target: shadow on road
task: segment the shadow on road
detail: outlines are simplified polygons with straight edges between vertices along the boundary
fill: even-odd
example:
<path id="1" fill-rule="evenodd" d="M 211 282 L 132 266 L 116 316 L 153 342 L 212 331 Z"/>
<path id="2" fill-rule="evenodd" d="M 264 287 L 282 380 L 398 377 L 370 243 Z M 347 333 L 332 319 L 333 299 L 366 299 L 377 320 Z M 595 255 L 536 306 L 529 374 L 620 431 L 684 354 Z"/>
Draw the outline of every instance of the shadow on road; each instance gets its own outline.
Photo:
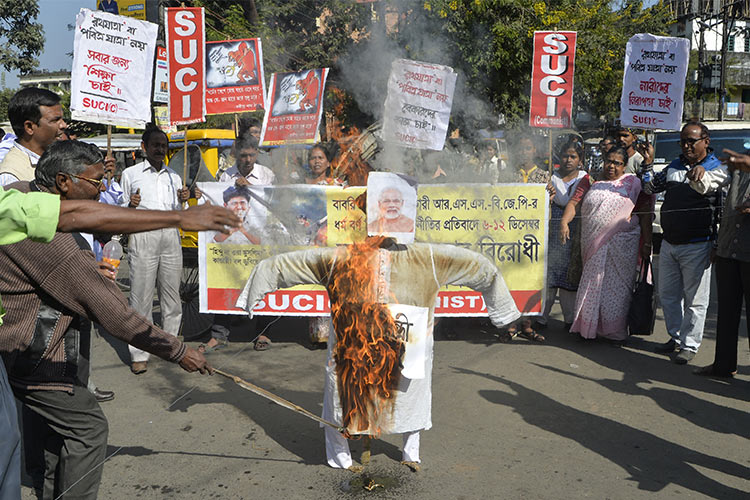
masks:
<path id="1" fill-rule="evenodd" d="M 637 481 L 639 489 L 654 492 L 661 491 L 672 483 L 713 498 L 743 498 L 747 493 L 708 478 L 697 469 L 704 468 L 744 479 L 750 476 L 750 468 L 734 462 L 695 451 L 665 440 L 651 433 L 602 417 L 585 412 L 560 403 L 519 383 L 493 375 L 462 368 L 452 367 L 458 373 L 474 375 L 499 383 L 505 390 L 480 390 L 479 394 L 489 402 L 510 407 L 523 418 L 526 423 L 576 442 L 627 471 L 632 481 Z"/>

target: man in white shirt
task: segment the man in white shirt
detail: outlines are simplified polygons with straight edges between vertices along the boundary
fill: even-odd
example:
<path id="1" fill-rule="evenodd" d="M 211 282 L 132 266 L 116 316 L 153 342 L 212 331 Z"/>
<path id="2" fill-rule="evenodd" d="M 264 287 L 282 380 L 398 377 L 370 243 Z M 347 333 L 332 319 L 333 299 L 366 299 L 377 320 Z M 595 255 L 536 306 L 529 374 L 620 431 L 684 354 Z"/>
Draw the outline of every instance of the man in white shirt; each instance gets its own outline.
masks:
<path id="1" fill-rule="evenodd" d="M 249 185 L 270 185 L 275 183 L 275 175 L 270 169 L 256 162 L 259 152 L 259 144 L 257 138 L 251 135 L 242 135 L 236 139 L 234 148 L 236 160 L 236 164 L 223 172 L 219 178 L 219 182 L 230 182 L 234 181 L 238 186 Z"/>
<path id="2" fill-rule="evenodd" d="M 40 157 L 51 143 L 57 140 L 63 140 L 67 125 L 63 119 L 63 112 L 60 103 L 60 98 L 57 94 L 45 89 L 31 87 L 18 91 L 11 99 L 8 106 L 8 116 L 17 139 L 0 164 L 0 185 L 4 186 L 19 181 L 32 181 L 34 177 L 34 168 Z"/>
<path id="3" fill-rule="evenodd" d="M 128 258 L 131 287 L 129 303 L 138 312 L 151 320 L 154 287 L 157 286 L 160 303 L 162 328 L 170 334 L 177 335 L 180 327 L 182 310 L 179 289 L 182 270 L 182 253 L 178 229 L 168 228 L 131 235 L 129 239 Z M 182 187 L 182 180 L 178 174 L 163 163 L 168 147 L 168 138 L 164 132 L 153 126 L 147 128 L 142 137 L 142 147 L 146 155 L 146 160 L 124 170 L 121 179 L 123 206 L 155 210 L 178 210 L 189 197 L 189 189 Z M 130 346 L 131 370 L 135 375 L 147 371 L 148 352 Z"/>

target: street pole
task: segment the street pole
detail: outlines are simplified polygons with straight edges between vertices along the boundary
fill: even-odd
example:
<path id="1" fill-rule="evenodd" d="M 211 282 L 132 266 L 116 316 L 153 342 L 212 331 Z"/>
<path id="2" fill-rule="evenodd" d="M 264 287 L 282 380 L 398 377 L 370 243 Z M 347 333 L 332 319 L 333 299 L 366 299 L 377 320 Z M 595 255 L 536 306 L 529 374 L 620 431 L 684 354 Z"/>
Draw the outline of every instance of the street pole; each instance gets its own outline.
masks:
<path id="1" fill-rule="evenodd" d="M 722 32 L 722 45 L 721 50 L 719 99 L 718 120 L 723 122 L 724 116 L 724 109 L 726 97 L 726 62 L 728 45 L 729 31 L 728 20 L 729 22 L 729 10 L 730 4 L 726 4 L 723 9 Z"/>
<path id="2" fill-rule="evenodd" d="M 701 16 L 699 26 L 698 64 L 699 70 L 698 86 L 696 94 L 696 103 L 699 108 L 697 112 L 700 121 L 703 121 L 703 89 L 706 70 L 705 39 L 705 30 L 703 18 Z"/>

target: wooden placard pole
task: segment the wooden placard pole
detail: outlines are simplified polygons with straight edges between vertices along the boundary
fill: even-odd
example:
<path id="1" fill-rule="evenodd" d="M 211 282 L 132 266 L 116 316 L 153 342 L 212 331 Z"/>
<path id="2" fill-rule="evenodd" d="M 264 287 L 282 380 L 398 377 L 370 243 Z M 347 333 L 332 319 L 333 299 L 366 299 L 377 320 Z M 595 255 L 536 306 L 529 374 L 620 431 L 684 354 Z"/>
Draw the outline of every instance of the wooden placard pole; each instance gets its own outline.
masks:
<path id="1" fill-rule="evenodd" d="M 112 126 L 107 124 L 107 151 L 106 156 L 108 157 L 112 156 Z M 107 181 L 108 186 L 111 185 L 114 172 L 111 171 L 107 173 Z"/>
<path id="2" fill-rule="evenodd" d="M 553 161 L 552 154 L 552 146 L 553 148 L 552 139 L 552 128 L 548 128 L 548 167 L 550 175 L 552 175 L 554 171 Z"/>
<path id="3" fill-rule="evenodd" d="M 184 144 L 183 167 L 183 188 L 186 188 L 187 179 L 188 157 L 188 140 L 187 135 L 188 131 L 188 127 L 186 124 L 184 131 Z"/>

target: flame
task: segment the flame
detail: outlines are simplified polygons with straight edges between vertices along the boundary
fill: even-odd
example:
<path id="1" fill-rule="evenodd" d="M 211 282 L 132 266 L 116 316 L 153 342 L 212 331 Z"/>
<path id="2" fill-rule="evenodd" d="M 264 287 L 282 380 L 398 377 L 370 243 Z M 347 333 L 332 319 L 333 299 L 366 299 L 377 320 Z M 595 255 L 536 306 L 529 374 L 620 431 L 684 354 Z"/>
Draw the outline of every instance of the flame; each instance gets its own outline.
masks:
<path id="1" fill-rule="evenodd" d="M 345 104 L 350 98 L 343 89 L 332 87 L 330 91 L 334 94 L 336 103 L 331 114 L 327 116 L 327 132 L 330 140 L 336 141 L 339 145 L 340 152 L 332 162 L 333 177 L 346 178 L 349 186 L 366 186 L 368 175 L 372 169 L 363 158 L 363 148 L 367 133 L 363 133 L 356 127 L 352 126 L 346 132 L 341 125 L 338 117 L 343 116 Z"/>
<path id="2" fill-rule="evenodd" d="M 346 255 L 342 262 L 337 263 L 328 290 L 331 301 L 331 314 L 337 338 L 334 354 L 344 427 L 355 433 L 368 430 L 378 433 L 380 429 L 380 418 L 393 408 L 393 396 L 400 377 L 400 361 L 404 349 L 402 341 L 396 335 L 397 328 L 386 305 L 378 302 L 375 264 L 378 249 L 384 241 L 384 237 L 373 237 L 346 247 Z"/>

